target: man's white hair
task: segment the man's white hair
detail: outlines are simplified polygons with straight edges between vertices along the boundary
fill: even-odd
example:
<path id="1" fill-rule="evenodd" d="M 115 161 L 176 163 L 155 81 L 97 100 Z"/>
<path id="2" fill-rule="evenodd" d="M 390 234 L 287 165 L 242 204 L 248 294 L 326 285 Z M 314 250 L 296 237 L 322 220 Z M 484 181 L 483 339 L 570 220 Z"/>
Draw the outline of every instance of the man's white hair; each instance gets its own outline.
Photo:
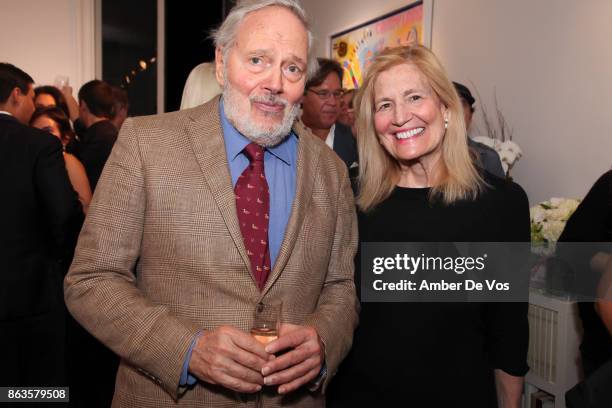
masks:
<path id="1" fill-rule="evenodd" d="M 299 0 L 239 0 L 218 29 L 212 31 L 211 36 L 216 47 L 222 50 L 224 57 L 234 44 L 236 35 L 238 28 L 246 16 L 251 13 L 267 7 L 273 6 L 284 7 L 293 13 L 302 23 L 307 31 L 308 39 L 308 47 L 307 80 L 318 70 L 318 64 L 316 58 L 313 57 L 312 52 L 313 37 L 306 14 Z"/>

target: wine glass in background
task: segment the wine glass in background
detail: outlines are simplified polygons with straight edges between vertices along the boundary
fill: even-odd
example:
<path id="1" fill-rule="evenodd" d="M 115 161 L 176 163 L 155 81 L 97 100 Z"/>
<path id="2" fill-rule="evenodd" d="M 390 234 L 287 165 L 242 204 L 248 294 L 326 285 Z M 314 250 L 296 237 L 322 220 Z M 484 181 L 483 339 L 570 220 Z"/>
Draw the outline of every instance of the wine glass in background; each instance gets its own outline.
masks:
<path id="1" fill-rule="evenodd" d="M 281 313 L 282 311 L 282 301 L 277 302 L 267 303 L 260 302 L 255 307 L 253 324 L 250 331 L 251 334 L 256 340 L 265 345 L 277 339 L 279 330 Z M 265 389 L 256 394 L 256 407 L 263 407 L 262 395 Z"/>

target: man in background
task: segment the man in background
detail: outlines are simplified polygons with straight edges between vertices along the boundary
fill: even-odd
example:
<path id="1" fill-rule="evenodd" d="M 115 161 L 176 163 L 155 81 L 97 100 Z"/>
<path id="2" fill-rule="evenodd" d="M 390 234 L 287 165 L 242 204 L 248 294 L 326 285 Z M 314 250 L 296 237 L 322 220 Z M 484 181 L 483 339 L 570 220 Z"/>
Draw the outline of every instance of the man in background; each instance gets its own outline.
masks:
<path id="1" fill-rule="evenodd" d="M 128 95 L 127 91 L 123 88 L 118 86 L 112 86 L 112 91 L 114 103 L 114 115 L 111 120 L 118 132 L 126 119 L 127 119 L 129 110 L 129 102 Z"/>
<path id="2" fill-rule="evenodd" d="M 76 236 L 82 216 L 80 204 L 68 178 L 62 154 L 62 147 L 58 138 L 46 132 L 27 126 L 34 111 L 33 79 L 25 72 L 10 64 L 0 62 L 0 181 L 2 189 L 0 204 L 0 257 L 2 264 L 0 271 L 0 386 L 65 386 L 64 348 L 65 332 L 61 264 Z"/>
<path id="3" fill-rule="evenodd" d="M 79 106 L 79 120 L 86 130 L 80 137 L 80 141 L 78 149 L 78 157 L 84 166 L 87 173 L 92 191 L 95 190 L 98 181 L 107 160 L 117 138 L 118 130 L 111 120 L 115 115 L 115 104 L 112 87 L 107 83 L 100 80 L 93 80 L 84 84 L 80 89 L 78 94 Z"/>
<path id="4" fill-rule="evenodd" d="M 507 177 L 503 169 L 499 155 L 495 150 L 481 143 L 476 142 L 468 136 L 468 146 L 473 149 L 478 156 L 478 165 L 490 173 L 498 177 L 503 178 Z M 475 100 L 470 91 L 465 85 L 455 82 L 453 83 L 462 103 L 465 125 L 466 123 L 466 132 L 469 132 L 471 125 L 473 114 L 475 110 L 474 106 Z"/>
<path id="5" fill-rule="evenodd" d="M 343 69 L 337 61 L 318 57 L 319 68 L 312 78 L 307 81 L 302 106 L 302 122 L 317 136 L 336 152 L 345 163 L 349 169 L 357 167 L 357 150 L 355 140 L 349 127 L 337 122 L 340 112 L 343 94 L 342 83 Z"/>

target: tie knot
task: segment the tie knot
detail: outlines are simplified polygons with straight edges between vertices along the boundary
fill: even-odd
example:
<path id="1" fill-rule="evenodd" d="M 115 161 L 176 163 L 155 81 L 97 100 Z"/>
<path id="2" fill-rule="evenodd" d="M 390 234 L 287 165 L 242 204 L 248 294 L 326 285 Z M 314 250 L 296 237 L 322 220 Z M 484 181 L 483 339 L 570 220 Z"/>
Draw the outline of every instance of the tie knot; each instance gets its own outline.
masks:
<path id="1" fill-rule="evenodd" d="M 244 152 L 247 157 L 251 163 L 256 162 L 263 162 L 264 155 L 264 151 L 263 147 L 254 143 L 250 143 L 244 148 Z"/>

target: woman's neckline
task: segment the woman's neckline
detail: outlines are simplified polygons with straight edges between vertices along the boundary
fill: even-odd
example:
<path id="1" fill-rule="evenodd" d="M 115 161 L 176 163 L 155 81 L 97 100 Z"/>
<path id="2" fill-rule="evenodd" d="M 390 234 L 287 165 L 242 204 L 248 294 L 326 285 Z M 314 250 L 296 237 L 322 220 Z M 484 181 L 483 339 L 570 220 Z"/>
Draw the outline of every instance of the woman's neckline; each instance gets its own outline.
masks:
<path id="1" fill-rule="evenodd" d="M 431 187 L 408 187 L 396 186 L 394 190 L 393 194 L 406 197 L 414 197 L 419 198 L 424 197 L 428 197 L 431 191 Z"/>

